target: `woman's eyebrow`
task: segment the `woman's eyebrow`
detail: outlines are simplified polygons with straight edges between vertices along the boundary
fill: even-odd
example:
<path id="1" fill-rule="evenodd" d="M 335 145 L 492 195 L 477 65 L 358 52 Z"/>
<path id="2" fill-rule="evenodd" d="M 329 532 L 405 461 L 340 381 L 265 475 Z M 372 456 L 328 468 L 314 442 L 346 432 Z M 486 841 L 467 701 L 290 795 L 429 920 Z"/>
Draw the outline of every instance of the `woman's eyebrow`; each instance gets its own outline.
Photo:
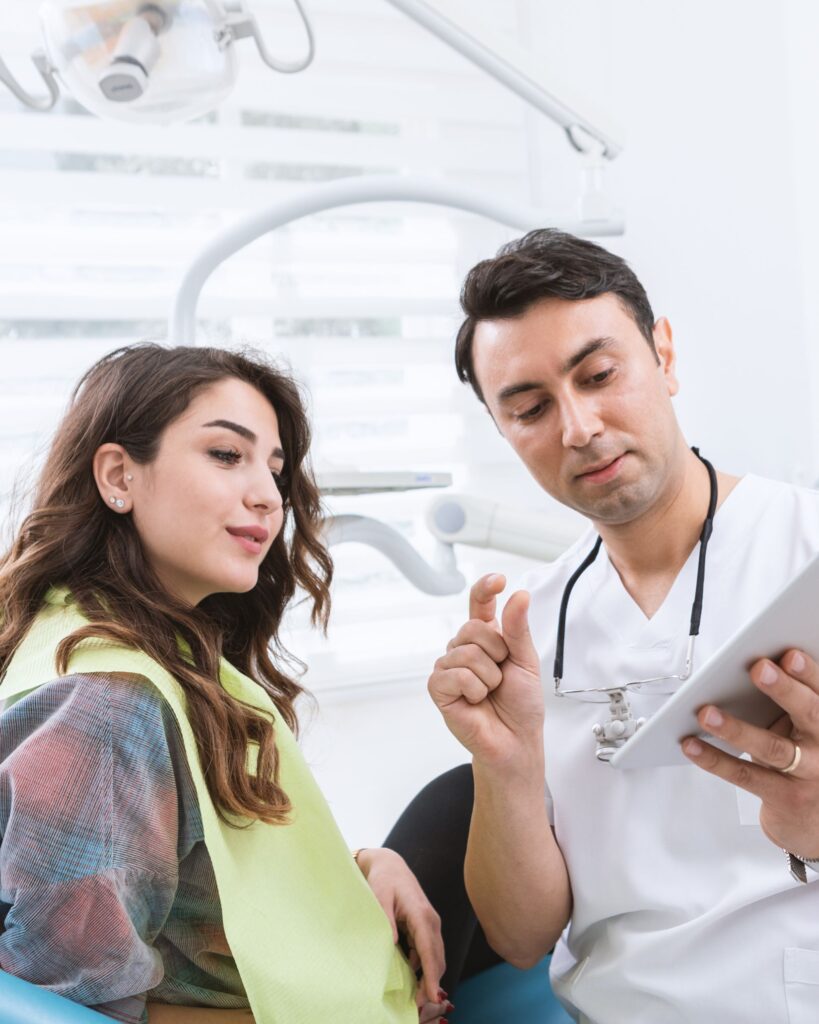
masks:
<path id="1" fill-rule="evenodd" d="M 208 428 L 214 427 L 228 429 L 234 432 L 254 445 L 258 439 L 256 434 L 248 428 L 234 422 L 222 419 L 218 419 L 204 424 L 203 427 Z M 283 449 L 275 447 L 270 456 L 284 460 L 285 456 Z"/>

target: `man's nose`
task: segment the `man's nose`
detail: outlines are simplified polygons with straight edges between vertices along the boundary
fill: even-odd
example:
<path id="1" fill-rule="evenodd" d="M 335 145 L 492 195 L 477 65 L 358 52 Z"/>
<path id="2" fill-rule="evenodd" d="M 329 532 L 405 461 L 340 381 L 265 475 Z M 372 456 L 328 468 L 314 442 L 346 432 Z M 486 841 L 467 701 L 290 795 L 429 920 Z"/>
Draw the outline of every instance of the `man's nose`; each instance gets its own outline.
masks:
<path id="1" fill-rule="evenodd" d="M 575 395 L 564 396 L 560 403 L 562 436 L 563 447 L 572 448 L 582 448 L 587 446 L 593 438 L 602 433 L 603 429 L 603 424 L 595 403 Z"/>

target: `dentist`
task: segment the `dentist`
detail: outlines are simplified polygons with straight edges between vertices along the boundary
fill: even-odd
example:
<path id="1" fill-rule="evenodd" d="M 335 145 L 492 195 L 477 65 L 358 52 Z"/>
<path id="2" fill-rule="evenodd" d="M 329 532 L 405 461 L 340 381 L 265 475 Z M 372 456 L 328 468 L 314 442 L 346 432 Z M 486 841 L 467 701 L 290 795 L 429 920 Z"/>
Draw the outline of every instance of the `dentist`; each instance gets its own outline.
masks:
<path id="1" fill-rule="evenodd" d="M 683 437 L 671 403 L 678 389 L 671 327 L 665 317 L 655 320 L 643 287 L 623 260 L 590 242 L 542 229 L 510 244 L 468 273 L 461 296 L 466 317 L 457 338 L 456 363 L 460 379 L 469 383 L 512 448 L 544 491 L 589 518 L 589 531 L 557 561 L 534 573 L 495 618 L 504 578 L 486 575 L 472 587 L 468 620 L 436 663 L 428 688 L 452 732 L 473 755 L 475 802 L 465 868 L 468 892 L 489 941 L 504 958 L 525 968 L 558 944 L 552 962 L 553 987 L 573 1016 L 585 1024 L 810 1023 L 819 1019 L 819 775 L 819 667 L 799 650 L 753 665 L 750 679 L 782 707 L 782 716 L 770 730 L 755 728 L 707 705 L 699 718 L 706 732 L 729 742 L 736 755 L 691 738 L 682 745 L 691 765 L 619 773 L 596 756 L 593 728 L 606 708 L 593 700 L 594 689 L 659 678 L 652 692 L 628 694 L 635 716 L 655 713 L 684 670 L 691 614 L 702 611 L 696 659 L 700 665 L 819 551 L 819 494 L 776 482 L 718 472 Z"/>

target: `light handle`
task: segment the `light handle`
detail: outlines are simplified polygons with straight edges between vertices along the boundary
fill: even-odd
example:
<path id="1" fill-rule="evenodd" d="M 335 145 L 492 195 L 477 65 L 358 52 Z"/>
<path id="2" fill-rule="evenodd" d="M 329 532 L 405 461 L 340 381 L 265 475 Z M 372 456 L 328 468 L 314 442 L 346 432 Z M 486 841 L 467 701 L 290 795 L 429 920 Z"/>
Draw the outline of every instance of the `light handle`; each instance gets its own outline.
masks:
<path id="1" fill-rule="evenodd" d="M 315 55 L 315 37 L 310 22 L 300 0 L 293 0 L 304 26 L 308 45 L 306 56 L 300 60 L 285 62 L 273 57 L 267 47 L 255 16 L 244 5 L 243 0 L 235 0 L 224 5 L 228 15 L 226 21 L 217 38 L 222 45 L 245 38 L 252 38 L 256 45 L 260 57 L 265 65 L 278 72 L 287 74 L 300 72 L 309 66 Z"/>
<path id="2" fill-rule="evenodd" d="M 30 93 L 17 81 L 4 61 L 0 57 L 0 82 L 7 86 L 14 96 L 21 102 L 31 109 L 41 112 L 47 112 L 54 107 L 59 97 L 59 89 L 54 72 L 44 52 L 38 51 L 32 54 L 32 60 L 48 91 L 48 96 L 36 96 Z"/>

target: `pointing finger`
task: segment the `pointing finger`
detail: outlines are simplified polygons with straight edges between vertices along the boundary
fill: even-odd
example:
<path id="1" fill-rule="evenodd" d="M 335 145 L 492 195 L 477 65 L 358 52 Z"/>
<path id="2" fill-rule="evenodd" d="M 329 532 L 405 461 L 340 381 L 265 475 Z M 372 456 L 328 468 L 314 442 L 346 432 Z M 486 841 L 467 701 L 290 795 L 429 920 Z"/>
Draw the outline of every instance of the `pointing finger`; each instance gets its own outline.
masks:
<path id="1" fill-rule="evenodd" d="M 486 622 L 491 622 L 495 617 L 497 595 L 502 592 L 506 584 L 505 576 L 498 574 L 490 574 L 479 579 L 471 588 L 469 600 L 469 619 L 479 619 Z"/>
<path id="2" fill-rule="evenodd" d="M 529 595 L 527 591 L 518 591 L 507 600 L 502 616 L 502 633 L 509 652 L 509 657 L 513 662 L 526 670 L 535 674 L 539 674 L 539 659 L 530 633 L 528 621 Z"/>

